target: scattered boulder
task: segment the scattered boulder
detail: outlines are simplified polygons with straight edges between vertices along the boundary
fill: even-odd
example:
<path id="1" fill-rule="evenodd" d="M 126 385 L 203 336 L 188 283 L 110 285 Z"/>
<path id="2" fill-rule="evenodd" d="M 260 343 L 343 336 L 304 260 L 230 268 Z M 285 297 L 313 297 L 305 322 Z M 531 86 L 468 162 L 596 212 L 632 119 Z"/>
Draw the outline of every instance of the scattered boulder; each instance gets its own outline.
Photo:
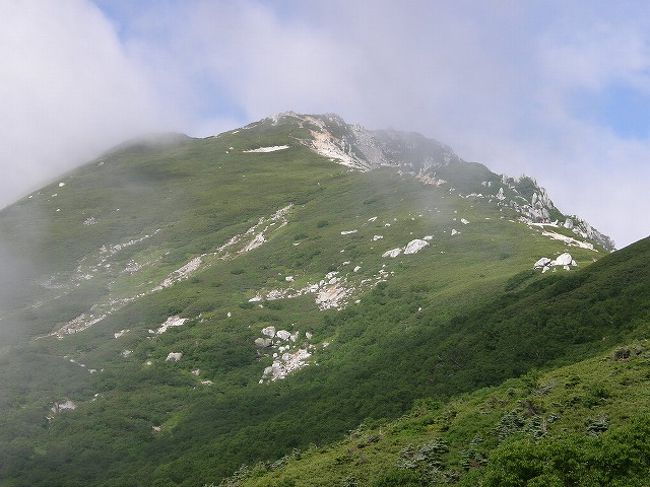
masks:
<path id="1" fill-rule="evenodd" d="M 276 330 L 274 326 L 269 326 L 262 329 L 261 333 L 266 336 L 272 338 L 276 335 Z"/>
<path id="2" fill-rule="evenodd" d="M 400 255 L 402 251 L 402 249 L 400 248 L 396 248 L 387 251 L 382 254 L 382 257 L 387 258 L 385 257 L 394 258 Z"/>
<path id="3" fill-rule="evenodd" d="M 404 249 L 404 254 L 407 255 L 415 254 L 430 244 L 426 241 L 421 239 L 414 239 L 408 243 Z"/>
<path id="4" fill-rule="evenodd" d="M 180 352 L 170 352 L 164 361 L 169 362 L 176 362 L 180 361 L 184 353 Z"/>
<path id="5" fill-rule="evenodd" d="M 256 339 L 255 340 L 255 345 L 259 348 L 266 348 L 271 347 L 273 343 L 271 339 L 269 338 L 258 338 Z"/>
<path id="6" fill-rule="evenodd" d="M 291 337 L 291 333 L 285 330 L 279 330 L 275 336 L 281 340 L 289 340 Z"/>
<path id="7" fill-rule="evenodd" d="M 546 257 L 543 257 L 536 261 L 534 265 L 534 269 L 541 269 L 543 273 L 547 271 L 552 267 L 562 267 L 566 270 L 570 270 L 570 267 L 576 267 L 577 265 L 576 261 L 572 257 L 569 253 L 563 253 L 553 260 Z"/>
<path id="8" fill-rule="evenodd" d="M 573 261 L 573 260 L 572 256 L 568 253 L 564 253 L 559 256 L 553 261 L 552 265 L 557 266 L 570 266 Z"/>
<path id="9" fill-rule="evenodd" d="M 470 223 L 467 219 L 463 218 L 460 219 L 460 220 L 462 224 L 466 224 L 465 225 Z"/>
<path id="10" fill-rule="evenodd" d="M 291 352 L 284 353 L 279 357 L 274 360 L 271 366 L 265 368 L 260 384 L 265 381 L 274 381 L 284 379 L 287 375 L 308 365 L 307 360 L 311 357 L 311 353 L 306 349 L 300 349 L 290 353 Z"/>

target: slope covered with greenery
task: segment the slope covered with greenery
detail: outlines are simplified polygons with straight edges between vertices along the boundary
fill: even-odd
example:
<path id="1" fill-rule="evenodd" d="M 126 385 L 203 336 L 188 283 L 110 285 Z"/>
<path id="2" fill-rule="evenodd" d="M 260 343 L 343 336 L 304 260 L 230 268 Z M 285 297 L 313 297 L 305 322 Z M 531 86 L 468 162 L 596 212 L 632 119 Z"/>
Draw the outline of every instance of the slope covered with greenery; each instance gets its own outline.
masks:
<path id="1" fill-rule="evenodd" d="M 465 485 L 504 486 L 572 485 L 583 486 L 602 485 L 647 486 L 647 472 L 650 467 L 650 420 L 647 403 L 650 398 L 650 354 L 648 336 L 650 332 L 650 278 L 646 265 L 650 256 L 650 239 L 646 239 L 603 260 L 577 275 L 532 285 L 525 293 L 516 293 L 510 300 L 541 292 L 564 312 L 563 324 L 566 332 L 576 335 L 581 321 L 595 332 L 600 322 L 609 324 L 606 339 L 625 343 L 591 358 L 545 372 L 531 371 L 517 379 L 445 402 L 429 399 L 418 402 L 410 414 L 393 422 L 367 422 L 356 429 L 341 443 L 294 453 L 273 464 L 263 463 L 241 469 L 226 485 L 257 486 L 290 486 L 372 485 L 376 486 Z M 503 316 L 515 316 L 526 332 L 541 326 L 555 342 L 562 343 L 562 334 L 546 325 L 558 321 L 548 315 L 548 308 L 529 304 L 525 313 L 504 312 Z M 549 348 L 541 335 L 537 344 L 540 351 Z M 527 341 L 519 337 L 510 344 L 521 344 Z M 489 317 L 483 322 L 488 328 L 492 322 Z M 543 324 L 535 316 L 545 316 Z"/>
<path id="2" fill-rule="evenodd" d="M 55 486 L 199 485 L 218 482 L 244 464 L 276 460 L 295 450 L 336 441 L 360 423 L 399 417 L 425 397 L 440 402 L 526 373 L 533 368 L 548 368 L 588 358 L 635 336 L 648 312 L 647 241 L 593 263 L 607 253 L 595 239 L 595 250 L 571 246 L 541 233 L 547 227 L 560 234 L 576 235 L 556 224 L 533 225 L 508 200 L 495 197 L 503 179 L 483 166 L 454 159 L 426 177 L 391 164 L 368 172 L 352 171 L 307 147 L 313 127 L 292 120 L 268 121 L 202 140 L 177 136 L 122 146 L 0 212 L 0 255 L 9 256 L 9 271 L 0 275 L 0 334 L 0 480 L 10 486 Z M 579 268 L 532 271 L 533 262 L 569 251 Z M 426 237 L 419 252 L 386 257 L 385 252 Z M 280 380 L 269 372 L 273 364 L 295 364 Z M 264 341 L 269 328 L 287 331 L 287 338 Z M 523 202 L 516 185 L 506 186 L 505 195 Z M 277 148 L 267 152 L 245 152 L 261 148 Z"/>
<path id="3" fill-rule="evenodd" d="M 274 463 L 262 463 L 241 469 L 223 484 L 242 486 L 406 486 L 445 485 L 510 487 L 537 486 L 646 486 L 650 459 L 650 419 L 647 408 L 650 393 L 647 370 L 650 363 L 647 339 L 611 349 L 608 353 L 545 373 L 534 373 L 442 403 L 434 401 L 420 401 L 409 414 L 393 422 L 364 424 L 352 431 L 345 440 L 334 445 L 293 453 Z"/>

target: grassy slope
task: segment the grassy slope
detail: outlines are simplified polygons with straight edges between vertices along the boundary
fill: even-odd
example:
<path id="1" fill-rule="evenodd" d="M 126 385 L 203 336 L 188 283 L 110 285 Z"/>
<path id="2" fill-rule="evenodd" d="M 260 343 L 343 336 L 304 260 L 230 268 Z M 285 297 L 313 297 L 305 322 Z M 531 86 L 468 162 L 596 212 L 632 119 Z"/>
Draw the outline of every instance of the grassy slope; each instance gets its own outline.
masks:
<path id="1" fill-rule="evenodd" d="M 466 200 L 386 170 L 359 175 L 327 162 L 295 143 L 293 137 L 305 135 L 296 127 L 282 125 L 186 142 L 162 149 L 136 147 L 119 151 L 66 176 L 63 189 L 56 184 L 0 213 L 3 243 L 35 266 L 22 272 L 31 277 L 54 273 L 62 283 L 84 256 L 95 258 L 100 245 L 129 241 L 161 229 L 156 235 L 115 255 L 91 280 L 62 289 L 18 288 L 3 321 L 31 337 L 45 332 L 87 310 L 89 304 L 148 288 L 195 256 L 210 251 L 277 209 L 293 203 L 288 225 L 276 231 L 261 248 L 231 260 L 217 260 L 189 280 L 136 301 L 86 331 L 61 341 L 49 338 L 25 343 L 0 355 L 0 433 L 2 437 L 0 474 L 12 485 L 192 485 L 230 473 L 243 462 L 277 458 L 297 447 L 334 440 L 364 419 L 401 415 L 418 398 L 434 395 L 441 398 L 503 380 L 549 362 L 583 356 L 616 342 L 626 330 L 616 331 L 605 318 L 592 333 L 578 322 L 571 333 L 539 346 L 540 328 L 520 333 L 517 351 L 507 333 L 495 340 L 501 321 L 516 329 L 516 316 L 537 299 L 526 290 L 511 304 L 512 292 L 493 305 L 496 290 L 556 279 L 526 271 L 537 258 L 563 252 L 564 245 L 545 239 L 484 200 Z M 286 287 L 285 275 L 295 275 L 297 287 L 319 280 L 334 268 L 346 273 L 355 284 L 376 274 L 383 264 L 396 274 L 374 291 L 358 291 L 361 302 L 343 311 L 319 311 L 310 296 L 267 303 L 261 308 L 247 302 L 260 290 Z M 315 354 L 312 366 L 277 384 L 256 384 L 271 357 L 258 356 L 253 341 L 268 324 L 314 334 L 313 343 L 332 342 L 330 347 Z M 431 246 L 415 255 L 383 260 L 380 253 L 427 234 L 435 235 Z M 151 339 L 147 331 L 175 313 L 191 319 L 187 325 Z M 50 403 L 68 397 L 78 402 L 78 410 L 45 420 Z M 265 154 L 244 154 L 240 150 L 290 142 L 290 150 Z M 154 264 L 131 276 L 120 272 L 130 259 Z M 570 249 L 582 267 L 598 254 Z M 163 362 L 169 351 L 184 351 L 183 361 L 175 365 Z M 197 367 L 214 385 L 206 388 L 189 372 Z M 35 309 L 26 305 L 33 294 L 48 302 Z M 562 315 L 551 305 L 552 327 L 560 326 Z M 132 332 L 117 340 L 112 333 L 127 327 Z M 484 314 L 494 324 L 492 332 L 481 325 Z M 90 216 L 98 219 L 94 226 L 80 224 Z M 70 363 L 64 356 L 85 363 L 86 369 Z M 340 231 L 358 229 L 356 234 L 341 237 Z M 124 349 L 134 351 L 127 359 L 119 355 Z M 371 242 L 374 234 L 384 235 L 383 241 Z M 450 238 L 452 227 L 463 232 Z M 476 356 L 463 352 L 476 346 Z M 89 367 L 103 370 L 91 376 Z M 358 274 L 347 270 L 360 264 Z M 462 226 L 461 216 L 472 222 Z"/>
<path id="2" fill-rule="evenodd" d="M 647 409 L 650 392 L 648 373 L 650 362 L 649 342 L 645 339 L 580 362 L 541 374 L 531 374 L 442 403 L 422 401 L 406 417 L 379 425 L 363 425 L 356 429 L 342 442 L 322 448 L 313 447 L 300 453 L 295 453 L 274 464 L 261 464 L 243 469 L 226 483 L 243 487 L 302 486 L 411 486 L 430 485 L 539 486 L 559 485 L 594 486 L 599 485 L 648 486 L 646 474 L 650 464 L 650 420 Z M 629 359 L 615 360 L 616 354 L 625 349 L 632 351 Z"/>
<path id="3" fill-rule="evenodd" d="M 582 273 L 578 288 L 570 277 L 545 285 L 545 289 L 532 294 L 538 298 L 545 293 L 557 296 L 567 319 L 563 326 L 574 331 L 572 320 L 585 313 L 585 295 L 593 297 L 588 307 L 601 309 L 592 312 L 592 319 L 605 313 L 611 324 L 619 322 L 614 316 L 627 321 L 626 346 L 615 347 L 592 358 L 542 373 L 532 372 L 518 379 L 455 398 L 448 402 L 422 401 L 406 416 L 397 421 L 363 424 L 339 444 L 292 454 L 273 464 L 260 464 L 242 470 L 226 484 L 245 486 L 409 486 L 432 485 L 536 486 L 561 485 L 591 486 L 600 485 L 648 486 L 646 473 L 650 467 L 650 418 L 647 407 L 650 394 L 648 367 L 650 363 L 650 314 L 647 263 L 650 252 L 650 238 L 601 261 Z"/>

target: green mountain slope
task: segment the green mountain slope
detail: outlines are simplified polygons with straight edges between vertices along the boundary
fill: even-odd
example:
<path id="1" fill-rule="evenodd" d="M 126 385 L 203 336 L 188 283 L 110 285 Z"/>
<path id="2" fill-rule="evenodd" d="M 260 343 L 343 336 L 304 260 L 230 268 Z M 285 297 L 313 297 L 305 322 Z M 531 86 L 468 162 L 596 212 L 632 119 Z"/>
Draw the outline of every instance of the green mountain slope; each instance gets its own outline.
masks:
<path id="1" fill-rule="evenodd" d="M 646 249 L 618 252 L 594 264 L 613 244 L 579 218 L 562 215 L 532 179 L 516 180 L 494 174 L 480 164 L 464 162 L 444 146 L 416 135 L 365 131 L 335 117 L 288 114 L 203 140 L 175 136 L 124 145 L 0 212 L 0 250 L 11 270 L 2 274 L 0 305 L 0 478 L 10 485 L 201 485 L 229 475 L 243 463 L 275 460 L 297 448 L 334 441 L 364 420 L 401 416 L 419 398 L 433 397 L 441 401 L 524 373 L 534 367 L 548 367 L 590 357 L 632 335 L 647 313 Z M 542 256 L 558 261 L 537 270 L 531 268 Z M 566 269 L 558 256 L 569 251 Z"/>
<path id="2" fill-rule="evenodd" d="M 442 485 L 528 486 L 539 485 L 647 485 L 647 471 L 650 466 L 649 417 L 647 407 L 650 391 L 648 336 L 650 329 L 650 281 L 646 264 L 650 255 L 650 239 L 646 239 L 600 261 L 577 275 L 535 284 L 510 298 L 523 304 L 533 295 L 551 297 L 538 300 L 517 316 L 522 327 L 535 315 L 547 317 L 546 323 L 536 322 L 547 332 L 538 334 L 536 342 L 540 351 L 549 348 L 544 340 L 561 342 L 562 334 L 546 327 L 556 319 L 547 316 L 548 308 L 554 304 L 565 312 L 564 328 L 572 332 L 577 331 L 576 322 L 583 320 L 597 328 L 599 317 L 625 333 L 618 335 L 622 345 L 588 359 L 543 373 L 531 372 L 517 379 L 445 402 L 426 400 L 419 402 L 410 414 L 394 422 L 368 422 L 355 430 L 341 443 L 291 454 L 276 463 L 262 463 L 242 469 L 225 484 L 251 486 L 298 485 L 303 486 L 355 485 L 397 486 Z M 518 336 L 510 345 L 522 344 L 528 341 Z M 493 321 L 488 317 L 483 321 L 488 327 Z M 502 316 L 512 315 L 507 309 Z M 616 340 L 611 334 L 606 340 Z"/>
<path id="3" fill-rule="evenodd" d="M 363 425 L 351 432 L 345 441 L 330 446 L 293 453 L 274 463 L 262 463 L 241 469 L 223 484 L 242 486 L 418 486 L 429 485 L 498 486 L 577 485 L 646 486 L 650 460 L 650 419 L 647 408 L 650 393 L 647 374 L 650 357 L 645 339 L 581 362 L 542 374 L 529 374 L 520 379 L 512 379 L 497 387 L 487 388 L 444 404 L 424 401 L 418 404 L 409 415 L 391 423 Z"/>

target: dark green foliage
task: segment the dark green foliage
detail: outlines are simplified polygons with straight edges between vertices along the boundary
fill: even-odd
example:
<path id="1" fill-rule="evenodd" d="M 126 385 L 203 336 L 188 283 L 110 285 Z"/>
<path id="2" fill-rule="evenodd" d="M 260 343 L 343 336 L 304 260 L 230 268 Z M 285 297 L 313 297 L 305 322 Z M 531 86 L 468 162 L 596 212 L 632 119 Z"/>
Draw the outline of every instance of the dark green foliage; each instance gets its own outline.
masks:
<path id="1" fill-rule="evenodd" d="M 583 486 L 636 486 L 647 485 L 647 472 L 650 467 L 650 417 L 643 415 L 612 432 L 603 432 L 607 429 L 603 424 L 603 418 L 596 421 L 599 435 L 592 437 L 574 434 L 559 440 L 534 442 L 524 440 L 507 444 L 496 450 L 491 459 L 485 475 L 484 485 L 497 487 L 546 486 L 553 485 L 564 486 L 568 485 Z"/>

